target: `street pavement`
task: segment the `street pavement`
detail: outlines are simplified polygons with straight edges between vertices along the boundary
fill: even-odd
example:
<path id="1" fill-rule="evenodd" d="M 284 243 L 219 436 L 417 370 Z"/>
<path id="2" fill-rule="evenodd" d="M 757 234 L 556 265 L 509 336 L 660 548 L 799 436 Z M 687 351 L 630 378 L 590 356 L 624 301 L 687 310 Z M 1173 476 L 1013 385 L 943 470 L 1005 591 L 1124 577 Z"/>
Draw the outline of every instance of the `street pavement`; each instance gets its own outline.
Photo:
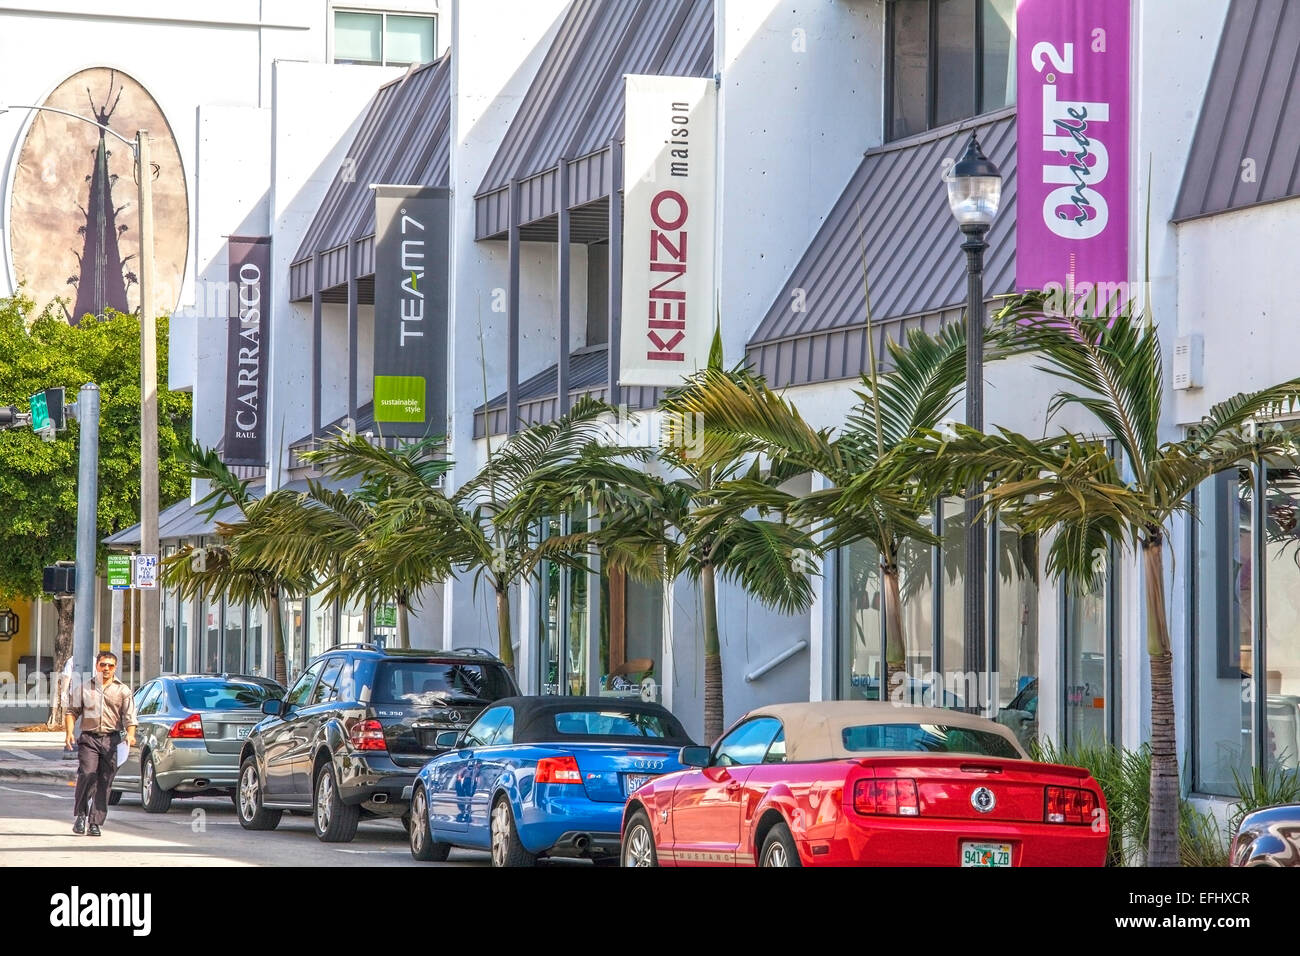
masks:
<path id="1" fill-rule="evenodd" d="M 118 806 L 110 806 L 102 837 L 77 836 L 71 832 L 76 760 L 64 758 L 62 732 L 18 733 L 12 725 L 0 725 L 0 868 L 15 866 L 55 867 L 260 866 L 486 866 L 487 853 L 455 849 L 445 864 L 420 864 L 411 858 L 404 829 L 397 820 L 364 821 L 351 844 L 324 844 L 315 837 L 309 815 L 285 814 L 277 830 L 253 833 L 241 829 L 230 798 L 211 797 L 176 800 L 167 814 L 146 814 L 139 805 L 138 794 L 125 794 Z"/>

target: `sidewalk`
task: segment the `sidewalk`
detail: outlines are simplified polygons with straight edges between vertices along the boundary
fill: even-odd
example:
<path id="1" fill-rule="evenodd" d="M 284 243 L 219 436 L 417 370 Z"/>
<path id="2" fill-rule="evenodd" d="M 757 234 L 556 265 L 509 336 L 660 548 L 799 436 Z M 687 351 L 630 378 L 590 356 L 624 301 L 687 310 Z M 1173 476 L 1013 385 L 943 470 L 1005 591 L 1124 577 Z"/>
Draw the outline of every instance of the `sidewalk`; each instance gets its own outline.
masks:
<path id="1" fill-rule="evenodd" d="M 68 754 L 63 748 L 64 736 L 62 732 L 17 732 L 15 724 L 0 724 L 0 780 L 39 782 L 75 781 L 77 766 L 74 754 Z"/>

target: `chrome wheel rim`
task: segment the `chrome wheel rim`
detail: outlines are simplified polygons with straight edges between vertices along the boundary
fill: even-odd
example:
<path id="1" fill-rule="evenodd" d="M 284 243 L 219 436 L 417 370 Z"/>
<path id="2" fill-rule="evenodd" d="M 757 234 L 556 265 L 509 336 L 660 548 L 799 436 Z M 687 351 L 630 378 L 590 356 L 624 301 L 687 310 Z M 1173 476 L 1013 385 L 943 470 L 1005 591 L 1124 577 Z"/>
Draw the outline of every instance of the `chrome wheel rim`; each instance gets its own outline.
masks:
<path id="1" fill-rule="evenodd" d="M 639 824 L 634 826 L 627 839 L 627 847 L 625 853 L 625 865 L 631 867 L 648 867 L 653 866 L 653 845 L 651 837 L 646 827 Z"/>
<path id="2" fill-rule="evenodd" d="M 321 775 L 318 787 L 316 813 L 316 819 L 318 830 L 323 833 L 328 829 L 330 822 L 330 804 L 333 794 L 332 778 L 327 770 Z"/>
<path id="3" fill-rule="evenodd" d="M 143 798 L 145 802 L 152 802 L 155 779 L 153 761 L 151 757 L 146 763 L 142 783 L 144 793 Z"/>
<path id="4" fill-rule="evenodd" d="M 789 867 L 789 862 L 788 857 L 784 845 L 779 841 L 774 841 L 766 852 L 763 865 L 770 867 Z"/>
<path id="5" fill-rule="evenodd" d="M 506 862 L 509 821 L 509 811 L 504 802 L 499 802 L 493 810 L 491 826 L 491 845 L 492 861 L 495 866 L 504 867 Z"/>
<path id="6" fill-rule="evenodd" d="M 242 817 L 246 820 L 251 820 L 255 813 L 258 794 L 258 782 L 256 774 L 252 766 L 247 766 L 241 776 L 239 791 L 239 809 Z"/>
<path id="7" fill-rule="evenodd" d="M 412 817 L 410 834 L 411 844 L 414 851 L 418 853 L 423 851 L 427 824 L 425 813 L 425 800 L 423 790 L 417 790 L 413 796 L 411 811 Z"/>

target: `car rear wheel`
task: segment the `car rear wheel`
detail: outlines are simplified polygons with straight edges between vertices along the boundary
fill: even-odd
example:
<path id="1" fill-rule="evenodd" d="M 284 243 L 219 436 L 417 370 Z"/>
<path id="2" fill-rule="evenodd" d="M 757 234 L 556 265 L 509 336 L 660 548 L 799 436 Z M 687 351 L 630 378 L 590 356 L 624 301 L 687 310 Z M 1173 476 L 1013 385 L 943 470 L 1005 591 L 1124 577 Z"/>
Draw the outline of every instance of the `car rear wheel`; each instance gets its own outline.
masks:
<path id="1" fill-rule="evenodd" d="M 322 842 L 351 842 L 355 836 L 360 816 L 360 806 L 345 804 L 340 797 L 332 764 L 325 764 L 318 773 L 315 786 L 314 821 L 316 834 Z"/>
<path id="2" fill-rule="evenodd" d="M 254 757 L 248 756 L 241 766 L 238 790 L 236 797 L 237 814 L 241 827 L 248 830 L 272 830 L 277 826 L 284 811 L 267 809 L 262 805 L 262 791 L 259 774 Z"/>
<path id="3" fill-rule="evenodd" d="M 651 825 L 647 814 L 642 810 L 637 810 L 633 815 L 623 837 L 621 852 L 621 859 L 623 867 L 658 867 L 657 857 Z"/>
<path id="4" fill-rule="evenodd" d="M 143 761 L 140 784 L 141 805 L 147 813 L 164 813 L 169 810 L 172 800 L 172 793 L 162 788 L 157 779 L 155 758 L 152 754 L 148 754 Z"/>
<path id="5" fill-rule="evenodd" d="M 763 867 L 798 867 L 802 866 L 793 838 L 787 826 L 783 823 L 778 823 L 772 827 L 765 840 L 760 855 L 759 865 Z"/>
<path id="6" fill-rule="evenodd" d="M 491 853 L 491 862 L 493 867 L 523 867 L 535 865 L 536 856 L 525 849 L 519 839 L 509 803 L 505 797 L 500 797 L 493 807 L 490 819 Z"/>
<path id="7" fill-rule="evenodd" d="M 433 842 L 430 831 L 427 798 L 423 787 L 416 787 L 412 799 L 408 831 L 411 854 L 415 860 L 441 862 L 447 859 L 450 849 L 449 844 Z"/>

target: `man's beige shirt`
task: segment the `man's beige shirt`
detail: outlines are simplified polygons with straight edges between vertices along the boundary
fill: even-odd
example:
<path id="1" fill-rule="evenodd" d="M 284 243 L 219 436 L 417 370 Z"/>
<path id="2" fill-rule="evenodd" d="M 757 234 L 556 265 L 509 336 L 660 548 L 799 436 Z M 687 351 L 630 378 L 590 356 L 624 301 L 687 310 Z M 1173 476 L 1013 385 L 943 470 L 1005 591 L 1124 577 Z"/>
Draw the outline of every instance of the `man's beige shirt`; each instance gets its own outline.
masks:
<path id="1" fill-rule="evenodd" d="M 134 727 L 138 724 L 133 695 L 127 685 L 115 678 L 103 688 L 97 679 L 88 681 L 72 692 L 66 712 L 82 719 L 81 732 L 104 733 Z"/>

